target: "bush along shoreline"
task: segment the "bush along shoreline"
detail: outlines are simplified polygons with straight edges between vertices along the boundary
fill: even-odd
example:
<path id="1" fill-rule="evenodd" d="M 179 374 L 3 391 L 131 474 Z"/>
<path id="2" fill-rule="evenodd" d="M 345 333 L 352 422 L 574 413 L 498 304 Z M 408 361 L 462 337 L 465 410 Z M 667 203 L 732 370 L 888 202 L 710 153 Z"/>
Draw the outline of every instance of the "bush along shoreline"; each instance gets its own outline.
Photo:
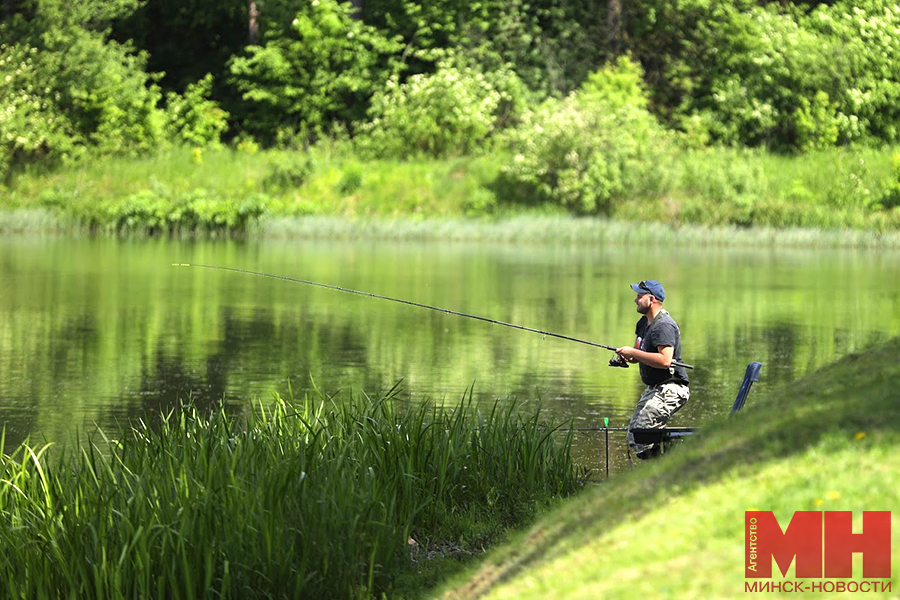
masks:
<path id="1" fill-rule="evenodd" d="M 223 408 L 202 412 L 192 405 L 176 409 L 151 423 L 141 422 L 120 437 L 57 451 L 24 443 L 0 458 L 0 541 L 7 550 L 0 564 L 0 584 L 11 597 L 79 596 L 188 598 L 214 596 L 367 598 L 391 591 L 398 576 L 415 581 L 416 566 L 409 547 L 414 544 L 419 557 L 450 548 L 479 552 L 509 529 L 529 521 L 538 508 L 579 490 L 587 474 L 572 465 L 570 436 L 555 435 L 541 419 L 540 409 L 524 413 L 514 402 L 500 401 L 482 411 L 473 404 L 470 390 L 457 405 L 446 410 L 427 404 L 403 410 L 391 391 L 376 400 L 360 395 L 338 405 L 323 397 L 300 402 L 281 400 L 235 416 Z"/>

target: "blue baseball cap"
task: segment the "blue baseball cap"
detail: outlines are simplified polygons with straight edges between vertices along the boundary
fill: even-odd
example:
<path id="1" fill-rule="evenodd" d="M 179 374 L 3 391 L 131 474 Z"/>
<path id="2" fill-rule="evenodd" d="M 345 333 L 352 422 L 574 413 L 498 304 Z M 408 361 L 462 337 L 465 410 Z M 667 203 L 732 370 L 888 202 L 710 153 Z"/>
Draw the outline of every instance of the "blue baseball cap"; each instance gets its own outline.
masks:
<path id="1" fill-rule="evenodd" d="M 665 300 L 665 292 L 662 284 L 654 280 L 644 280 L 636 284 L 631 284 L 631 288 L 638 294 L 651 294 L 661 302 Z"/>

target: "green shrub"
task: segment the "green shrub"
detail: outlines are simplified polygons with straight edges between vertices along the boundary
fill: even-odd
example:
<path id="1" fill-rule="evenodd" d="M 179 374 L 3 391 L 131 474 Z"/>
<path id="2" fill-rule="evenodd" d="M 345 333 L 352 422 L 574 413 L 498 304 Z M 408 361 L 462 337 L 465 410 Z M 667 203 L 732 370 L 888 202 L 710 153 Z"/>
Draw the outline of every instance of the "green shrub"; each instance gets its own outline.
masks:
<path id="1" fill-rule="evenodd" d="M 349 166 L 345 169 L 337 186 L 338 192 L 342 195 L 348 195 L 354 193 L 362 186 L 363 176 L 363 172 L 361 166 L 354 164 Z"/>
<path id="2" fill-rule="evenodd" d="M 738 202 L 741 197 L 763 198 L 767 195 L 766 183 L 762 167 L 754 157 L 761 156 L 758 151 L 721 148 L 709 148 L 684 153 L 680 159 L 676 187 L 688 194 L 702 197 L 711 202 Z"/>
<path id="3" fill-rule="evenodd" d="M 841 120 L 836 103 L 831 102 L 827 93 L 820 90 L 815 93 L 812 102 L 803 97 L 799 98 L 800 106 L 795 112 L 794 119 L 794 126 L 796 138 L 795 144 L 801 151 L 807 151 L 835 145 L 841 134 Z"/>
<path id="4" fill-rule="evenodd" d="M 480 71 L 469 67 L 457 67 L 445 61 L 433 74 L 414 75 L 402 83 L 395 77 L 388 82 L 386 87 L 374 96 L 370 113 L 371 121 L 361 127 L 357 145 L 368 156 L 403 158 L 420 155 L 436 157 L 454 156 L 477 151 L 497 128 L 500 120 L 509 119 L 516 101 L 511 94 L 502 95 Z"/>
<path id="5" fill-rule="evenodd" d="M 483 187 L 478 187 L 464 199 L 462 208 L 467 216 L 478 216 L 493 213 L 497 207 L 497 199 L 495 194 L 490 190 Z"/>
<path id="6" fill-rule="evenodd" d="M 515 71 L 513 65 L 509 64 L 498 65 L 490 69 L 486 69 L 467 59 L 461 54 L 455 54 L 451 60 L 463 70 L 471 70 L 476 73 L 481 73 L 485 81 L 499 96 L 499 100 L 493 114 L 494 118 L 494 132 L 500 132 L 518 125 L 530 106 L 536 102 L 538 95 L 531 91 Z"/>
<path id="7" fill-rule="evenodd" d="M 559 205 L 578 214 L 610 213 L 615 202 L 631 197 L 644 197 L 661 193 L 667 185 L 669 150 L 668 135 L 646 109 L 647 99 L 642 86 L 639 67 L 629 59 L 623 57 L 616 63 L 593 74 L 582 89 L 561 101 L 548 101 L 526 120 L 510 138 L 514 155 L 513 162 L 503 168 L 504 185 L 516 189 L 524 201 Z"/>
<path id="8" fill-rule="evenodd" d="M 82 140 L 69 119 L 49 105 L 41 90 L 42 78 L 38 75 L 40 58 L 36 47 L 22 43 L 12 45 L 0 44 L 0 180 L 6 179 L 14 167 L 43 158 L 60 159 L 70 155 Z M 0 23 L 0 35 L 7 29 Z"/>
<path id="9" fill-rule="evenodd" d="M 299 132 L 305 137 L 330 130 L 337 123 L 350 123 L 363 118 L 371 95 L 389 78 L 395 60 L 390 57 L 401 49 L 398 42 L 389 40 L 370 27 L 352 16 L 353 7 L 337 0 L 314 0 L 303 4 L 289 28 L 285 33 L 277 32 L 261 46 L 249 46 L 244 55 L 235 57 L 230 64 L 230 81 L 242 95 L 247 113 L 241 124 L 248 131 L 268 142 L 274 141 L 281 131 Z"/>
<path id="10" fill-rule="evenodd" d="M 313 171 L 313 161 L 307 153 L 288 152 L 273 159 L 268 173 L 263 180 L 262 184 L 265 189 L 270 189 L 274 191 L 282 191 L 298 188 L 306 182 Z"/>
<path id="11" fill-rule="evenodd" d="M 196 83 L 188 85 L 183 95 L 171 92 L 166 95 L 166 110 L 167 130 L 170 138 L 197 147 L 202 147 L 219 143 L 222 134 L 227 128 L 228 113 L 221 109 L 217 103 L 209 99 L 212 90 L 213 78 L 210 73 Z"/>
<path id="12" fill-rule="evenodd" d="M 40 53 L 47 102 L 72 122 L 74 128 L 95 152 L 108 153 L 146 151 L 158 145 L 163 138 L 163 114 L 156 108 L 161 96 L 158 87 L 151 83 L 151 78 L 144 70 L 147 57 L 130 53 L 129 48 L 110 41 L 104 41 L 102 36 L 78 29 L 43 36 L 47 43 Z"/>
<path id="13" fill-rule="evenodd" d="M 120 234 L 163 235 L 201 233 L 239 233 L 246 230 L 247 225 L 265 212 L 270 199 L 262 194 L 252 194 L 239 201 L 214 196 L 202 189 L 195 189 L 186 193 L 172 193 L 162 185 L 135 193 L 118 202 L 108 202 L 101 205 L 81 208 L 70 205 L 66 210 L 74 211 L 77 218 L 91 229 Z"/>
<path id="14" fill-rule="evenodd" d="M 826 202 L 833 207 L 844 208 L 860 208 L 867 211 L 873 209 L 878 199 L 866 182 L 870 180 L 868 176 L 868 167 L 864 159 L 860 157 L 849 160 L 849 167 L 840 172 L 835 184 L 826 191 Z"/>
<path id="15" fill-rule="evenodd" d="M 813 204 L 816 200 L 815 196 L 807 187 L 801 179 L 795 179 L 788 190 L 786 195 L 786 199 L 791 202 L 797 204 L 802 204 L 806 205 Z"/>
<path id="16" fill-rule="evenodd" d="M 892 176 L 884 192 L 878 200 L 878 204 L 881 208 L 888 209 L 895 209 L 900 206 L 900 152 L 894 152 L 891 158 Z"/>
<path id="17" fill-rule="evenodd" d="M 625 108 L 631 108 L 645 110 L 649 105 L 649 99 L 644 88 L 643 71 L 639 63 L 627 56 L 622 56 L 612 64 L 589 74 L 578 90 L 578 96 L 581 103 L 603 107 L 609 110 L 617 110 Z"/>
<path id="18" fill-rule="evenodd" d="M 143 151 L 156 146 L 163 138 L 163 120 L 161 111 L 156 108 L 161 93 L 144 70 L 146 61 L 144 56 L 133 54 L 128 46 L 105 40 L 103 33 L 86 30 L 75 24 L 57 22 L 46 14 L 47 7 L 42 2 L 32 20 L 14 18 L 0 24 L 0 40 L 18 40 L 14 43 L 0 43 L 0 178 L 7 177 L 12 168 L 36 161 L 59 162 L 80 156 L 87 152 L 114 153 Z"/>
<path id="19" fill-rule="evenodd" d="M 254 155 L 258 153 L 260 149 L 259 143 L 251 136 L 245 132 L 241 132 L 232 142 L 235 149 L 239 152 L 245 153 L 250 155 Z"/>

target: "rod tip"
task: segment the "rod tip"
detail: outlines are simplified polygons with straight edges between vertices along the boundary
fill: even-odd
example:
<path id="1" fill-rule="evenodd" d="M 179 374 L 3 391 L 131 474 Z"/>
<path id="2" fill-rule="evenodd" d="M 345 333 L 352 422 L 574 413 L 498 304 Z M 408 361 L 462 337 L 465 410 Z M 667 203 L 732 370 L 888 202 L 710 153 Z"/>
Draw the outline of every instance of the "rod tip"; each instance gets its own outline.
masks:
<path id="1" fill-rule="evenodd" d="M 186 267 L 192 266 L 188 263 L 172 263 L 172 266 L 179 267 L 179 266 Z"/>

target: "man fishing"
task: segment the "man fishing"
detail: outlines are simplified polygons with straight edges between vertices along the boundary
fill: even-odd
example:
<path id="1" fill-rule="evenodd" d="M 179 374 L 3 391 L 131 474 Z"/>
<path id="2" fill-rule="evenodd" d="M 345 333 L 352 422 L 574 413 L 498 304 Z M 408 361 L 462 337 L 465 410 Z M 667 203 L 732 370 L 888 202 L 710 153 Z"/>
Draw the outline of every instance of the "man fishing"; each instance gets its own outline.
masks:
<path id="1" fill-rule="evenodd" d="M 617 356 L 610 360 L 610 365 L 627 367 L 629 362 L 639 362 L 642 379 L 648 386 L 642 395 L 628 429 L 628 442 L 641 459 L 658 454 L 656 445 L 635 444 L 631 429 L 663 427 L 666 422 L 689 398 L 688 379 L 685 370 L 694 367 L 681 361 L 680 333 L 676 323 L 661 306 L 665 296 L 662 285 L 658 281 L 648 280 L 631 286 L 637 294 L 635 301 L 638 311 L 644 315 L 636 327 L 637 338 L 635 344 L 639 349 L 631 347 L 615 347 L 556 333 L 411 301 L 292 277 L 256 272 L 238 268 L 185 263 L 175 263 L 171 266 L 209 269 L 246 274 L 314 286 L 436 311 L 558 338 L 616 352 Z"/>
<path id="2" fill-rule="evenodd" d="M 671 416 L 688 401 L 690 394 L 688 377 L 685 367 L 673 365 L 675 361 L 681 362 L 681 344 L 679 327 L 662 305 L 666 295 L 663 286 L 656 280 L 645 280 L 630 286 L 636 294 L 635 301 L 637 312 L 642 314 L 636 325 L 636 340 L 634 346 L 624 346 L 616 349 L 617 356 L 610 360 L 610 366 L 628 366 L 624 363 L 639 363 L 641 379 L 646 386 L 635 409 L 628 428 L 627 439 L 630 450 L 643 460 L 659 455 L 659 444 L 637 444 L 634 439 L 631 429 L 651 429 L 662 428 Z"/>

